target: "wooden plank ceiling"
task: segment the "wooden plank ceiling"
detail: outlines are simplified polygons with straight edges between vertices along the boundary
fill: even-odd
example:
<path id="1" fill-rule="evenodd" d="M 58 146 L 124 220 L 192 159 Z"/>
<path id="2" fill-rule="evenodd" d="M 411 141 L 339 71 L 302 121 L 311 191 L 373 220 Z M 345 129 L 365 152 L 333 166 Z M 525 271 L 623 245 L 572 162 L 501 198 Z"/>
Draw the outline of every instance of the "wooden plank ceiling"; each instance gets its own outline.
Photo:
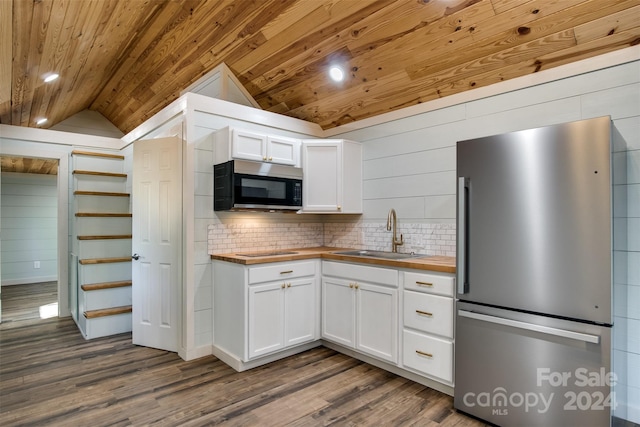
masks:
<path id="1" fill-rule="evenodd" d="M 208 0 L 1 0 L 0 5 L 0 123 L 34 127 L 36 119 L 48 117 L 47 128 L 86 108 L 97 110 L 126 134 L 176 98 L 181 90 L 224 61 L 264 109 L 307 120 L 329 128 L 412 105 L 562 65 L 640 43 L 640 0 Z M 329 81 L 326 68 L 335 62 L 348 72 L 346 80 L 339 84 Z M 52 83 L 43 84 L 43 77 L 53 71 L 62 76 Z"/>
<path id="2" fill-rule="evenodd" d="M 49 159 L 27 158 L 22 157 L 2 156 L 0 159 L 0 171 L 3 172 L 28 173 L 35 174 L 42 174 L 57 175 L 58 169 L 58 160 Z"/>

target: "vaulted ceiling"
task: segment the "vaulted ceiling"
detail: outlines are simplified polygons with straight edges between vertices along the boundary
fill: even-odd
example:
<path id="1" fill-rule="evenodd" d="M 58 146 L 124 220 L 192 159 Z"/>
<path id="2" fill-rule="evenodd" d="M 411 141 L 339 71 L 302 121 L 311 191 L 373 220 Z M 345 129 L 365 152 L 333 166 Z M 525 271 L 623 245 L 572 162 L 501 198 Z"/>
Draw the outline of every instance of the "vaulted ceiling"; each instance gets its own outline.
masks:
<path id="1" fill-rule="evenodd" d="M 263 109 L 314 122 L 327 128 L 569 63 L 640 43 L 640 0 L 189 0 L 0 0 L 0 123 L 34 127 L 38 118 L 47 117 L 48 121 L 39 127 L 49 127 L 84 109 L 97 110 L 126 134 L 179 96 L 180 91 L 224 61 Z M 346 70 L 347 78 L 340 84 L 328 80 L 327 67 L 336 63 Z M 49 84 L 42 80 L 50 72 L 60 73 L 60 78 Z"/>

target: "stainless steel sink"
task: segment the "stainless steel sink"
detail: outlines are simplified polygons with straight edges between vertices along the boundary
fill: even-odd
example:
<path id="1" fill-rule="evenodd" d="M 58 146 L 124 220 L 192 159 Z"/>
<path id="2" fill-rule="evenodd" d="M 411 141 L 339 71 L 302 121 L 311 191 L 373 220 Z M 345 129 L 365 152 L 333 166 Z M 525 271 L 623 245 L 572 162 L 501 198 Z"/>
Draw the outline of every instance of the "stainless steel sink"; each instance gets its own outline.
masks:
<path id="1" fill-rule="evenodd" d="M 342 255 L 355 256 L 377 258 L 389 259 L 393 260 L 402 259 L 423 257 L 426 255 L 407 253 L 398 253 L 382 251 L 362 250 L 353 250 L 355 251 L 350 251 L 334 252 L 337 254 Z"/>

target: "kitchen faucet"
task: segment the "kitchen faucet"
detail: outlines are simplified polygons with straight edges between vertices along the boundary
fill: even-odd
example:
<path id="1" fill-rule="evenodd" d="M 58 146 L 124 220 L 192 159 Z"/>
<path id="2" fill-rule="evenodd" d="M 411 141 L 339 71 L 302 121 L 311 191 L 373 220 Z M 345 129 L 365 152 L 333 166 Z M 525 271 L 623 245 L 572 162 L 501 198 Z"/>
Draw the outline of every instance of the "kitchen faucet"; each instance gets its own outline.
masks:
<path id="1" fill-rule="evenodd" d="M 403 237 L 400 233 L 400 240 L 397 240 L 396 235 L 397 218 L 395 209 L 391 208 L 388 214 L 386 229 L 387 227 L 387 231 L 391 231 L 393 228 L 392 243 L 392 252 L 395 253 L 397 252 L 397 246 L 400 246 L 404 244 Z"/>

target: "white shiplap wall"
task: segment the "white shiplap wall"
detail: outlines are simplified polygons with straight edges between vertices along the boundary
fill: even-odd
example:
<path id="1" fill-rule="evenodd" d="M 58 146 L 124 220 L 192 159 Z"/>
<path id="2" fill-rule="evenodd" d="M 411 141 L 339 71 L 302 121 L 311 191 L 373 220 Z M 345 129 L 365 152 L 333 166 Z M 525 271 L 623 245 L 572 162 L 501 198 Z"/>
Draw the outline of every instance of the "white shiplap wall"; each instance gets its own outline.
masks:
<path id="1" fill-rule="evenodd" d="M 194 111 L 192 118 L 193 122 L 188 125 L 188 150 L 193 152 L 194 189 L 193 248 L 193 266 L 186 266 L 193 269 L 193 300 L 194 316 L 193 320 L 194 342 L 191 347 L 196 349 L 194 353 L 200 355 L 210 354 L 213 329 L 212 299 L 213 291 L 213 278 L 209 247 L 208 234 L 209 227 L 224 223 L 231 227 L 238 223 L 249 224 L 254 228 L 270 228 L 275 220 L 279 222 L 295 224 L 301 221 L 300 216 L 280 214 L 266 216 L 261 214 L 224 212 L 220 213 L 213 211 L 213 195 L 214 134 L 218 130 L 229 126 L 266 133 L 297 138 L 307 138 L 309 135 L 273 128 L 248 121 L 226 117 L 201 111 Z M 314 220 L 309 216 L 308 221 Z"/>
<path id="2" fill-rule="evenodd" d="M 603 116 L 611 116 L 615 127 L 613 148 L 615 209 L 614 232 L 614 368 L 619 378 L 616 389 L 619 404 L 615 415 L 640 423 L 640 60 L 463 103 L 337 135 L 364 143 L 364 204 L 366 221 L 378 222 L 385 218 L 389 208 L 395 207 L 400 222 L 454 223 L 455 217 L 455 141 Z"/>
<path id="3" fill-rule="evenodd" d="M 12 173 L 3 172 L 1 180 L 0 201 L 1 208 L 2 262 L 2 285 L 8 285 L 34 283 L 57 280 L 57 176 L 51 175 Z M 39 262 L 40 267 L 36 268 L 33 262 Z"/>

